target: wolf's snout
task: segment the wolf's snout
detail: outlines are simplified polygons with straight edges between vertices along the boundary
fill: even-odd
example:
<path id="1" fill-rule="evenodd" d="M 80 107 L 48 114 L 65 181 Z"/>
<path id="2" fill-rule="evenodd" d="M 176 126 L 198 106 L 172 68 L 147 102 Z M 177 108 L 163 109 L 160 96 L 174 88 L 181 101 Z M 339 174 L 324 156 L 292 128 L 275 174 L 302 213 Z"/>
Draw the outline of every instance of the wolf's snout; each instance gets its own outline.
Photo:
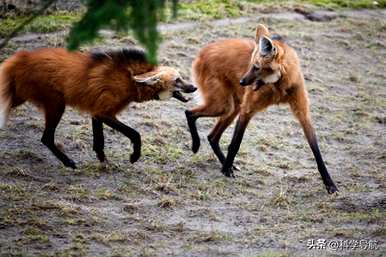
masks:
<path id="1" fill-rule="evenodd" d="M 184 93 L 192 93 L 196 91 L 197 89 L 194 85 L 190 84 L 186 86 L 183 90 Z"/>
<path id="2" fill-rule="evenodd" d="M 242 86 L 246 86 L 247 84 L 247 82 L 245 78 L 242 78 L 240 81 L 240 85 Z"/>
<path id="3" fill-rule="evenodd" d="M 253 83 L 259 76 L 259 75 L 254 69 L 250 69 L 247 73 L 243 75 L 240 81 L 240 85 L 243 86 L 247 86 Z"/>

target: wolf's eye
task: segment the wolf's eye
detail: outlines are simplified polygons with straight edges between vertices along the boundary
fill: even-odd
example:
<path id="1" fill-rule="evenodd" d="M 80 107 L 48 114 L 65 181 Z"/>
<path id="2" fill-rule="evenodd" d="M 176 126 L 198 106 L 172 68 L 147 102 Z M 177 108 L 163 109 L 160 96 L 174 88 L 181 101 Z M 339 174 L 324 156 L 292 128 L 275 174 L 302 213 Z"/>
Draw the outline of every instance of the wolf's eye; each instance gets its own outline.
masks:
<path id="1" fill-rule="evenodd" d="M 182 79 L 180 78 L 178 78 L 174 80 L 174 86 L 178 88 L 179 87 L 180 87 L 182 83 Z"/>
<path id="2" fill-rule="evenodd" d="M 256 64 L 254 64 L 253 67 L 254 70 L 256 71 L 260 69 L 260 68 L 261 67 Z"/>

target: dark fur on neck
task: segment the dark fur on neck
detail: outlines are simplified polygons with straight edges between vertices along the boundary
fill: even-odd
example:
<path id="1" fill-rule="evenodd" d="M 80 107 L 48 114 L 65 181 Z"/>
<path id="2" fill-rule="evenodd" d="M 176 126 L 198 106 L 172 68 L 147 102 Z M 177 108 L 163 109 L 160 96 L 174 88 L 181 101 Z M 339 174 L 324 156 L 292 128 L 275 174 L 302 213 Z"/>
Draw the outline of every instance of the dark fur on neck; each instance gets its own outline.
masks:
<path id="1" fill-rule="evenodd" d="M 153 70 L 155 67 L 155 65 L 149 63 L 147 59 L 146 55 L 144 51 L 136 48 L 129 48 L 131 49 L 126 49 L 103 51 L 95 51 L 90 53 L 90 56 L 95 63 L 107 62 L 111 62 L 116 67 L 123 67 L 128 68 L 132 71 L 132 75 L 141 74 Z"/>

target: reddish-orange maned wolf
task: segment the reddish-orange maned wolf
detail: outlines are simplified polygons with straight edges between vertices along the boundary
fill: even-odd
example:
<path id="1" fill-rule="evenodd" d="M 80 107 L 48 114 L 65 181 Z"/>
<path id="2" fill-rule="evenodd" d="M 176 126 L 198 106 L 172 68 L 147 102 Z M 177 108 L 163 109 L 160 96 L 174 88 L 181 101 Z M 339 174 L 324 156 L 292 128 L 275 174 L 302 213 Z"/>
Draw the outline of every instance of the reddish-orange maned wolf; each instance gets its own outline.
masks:
<path id="1" fill-rule="evenodd" d="M 93 148 L 101 162 L 105 162 L 104 146 L 103 123 L 120 132 L 129 138 L 133 144 L 134 151 L 130 158 L 132 163 L 139 159 L 141 150 L 141 137 L 137 131 L 125 125 L 116 119 L 116 115 L 131 102 L 141 102 L 154 99 L 159 100 L 174 97 L 182 101 L 188 101 L 180 92 L 192 93 L 196 88 L 182 79 L 179 73 L 174 68 L 163 66 L 156 66 L 149 63 L 144 52 L 138 49 L 125 49 L 116 51 L 91 53 L 71 52 L 58 48 L 30 51 L 20 51 L 3 62 L 0 67 L 0 128 L 4 125 L 10 110 L 22 104 L 27 101 L 31 102 L 43 110 L 45 115 L 45 129 L 41 140 L 64 165 L 72 168 L 76 168 L 74 161 L 57 148 L 54 141 L 55 130 L 65 110 L 66 105 L 74 107 L 82 111 L 90 113 L 92 117 L 93 143 Z"/>
<path id="2" fill-rule="evenodd" d="M 262 111 L 272 104 L 288 103 L 293 113 L 300 123 L 316 160 L 319 171 L 328 193 L 335 193 L 337 189 L 327 170 L 321 155 L 310 116 L 309 101 L 298 57 L 295 51 L 276 36 L 271 36 L 267 28 L 259 23 L 256 30 L 256 41 L 245 39 L 230 39 L 213 42 L 202 48 L 192 65 L 192 74 L 203 100 L 202 104 L 185 112 L 192 137 L 192 152 L 198 152 L 200 141 L 195 122 L 199 117 L 218 117 L 218 121 L 208 136 L 209 143 L 222 165 L 222 173 L 227 176 L 233 176 L 233 163 L 240 146 L 246 128 L 250 120 L 257 112 Z M 239 115 L 231 143 L 228 148 L 227 158 L 223 154 L 219 146 L 219 141 L 226 128 L 230 125 L 237 115 Z"/>

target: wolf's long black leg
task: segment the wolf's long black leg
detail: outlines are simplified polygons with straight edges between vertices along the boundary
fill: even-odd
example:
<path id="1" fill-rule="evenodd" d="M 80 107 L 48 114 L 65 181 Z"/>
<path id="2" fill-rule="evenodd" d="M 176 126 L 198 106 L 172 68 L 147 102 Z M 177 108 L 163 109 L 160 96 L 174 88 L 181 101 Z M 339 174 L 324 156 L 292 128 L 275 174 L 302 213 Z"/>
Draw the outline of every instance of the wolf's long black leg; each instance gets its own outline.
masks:
<path id="1" fill-rule="evenodd" d="M 238 107 L 228 116 L 220 117 L 214 128 L 208 136 L 208 140 L 213 151 L 222 165 L 225 161 L 225 157 L 220 147 L 219 142 L 223 133 L 229 126 L 237 115 L 239 111 Z M 234 165 L 233 169 L 239 170 Z"/>
<path id="2" fill-rule="evenodd" d="M 196 121 L 198 118 L 199 117 L 195 116 L 194 115 L 191 111 L 187 110 L 186 109 L 185 113 L 187 120 L 188 125 L 190 133 L 191 133 L 192 141 L 192 149 L 193 153 L 195 153 L 199 150 L 200 144 L 200 140 L 196 125 Z"/>
<path id="3" fill-rule="evenodd" d="M 45 121 L 46 119 L 45 129 L 42 137 L 41 142 L 48 147 L 51 151 L 66 167 L 70 167 L 74 169 L 76 168 L 75 162 L 68 157 L 62 152 L 59 150 L 55 144 L 55 132 L 56 128 L 60 121 L 65 109 L 64 103 L 58 103 L 54 106 L 45 106 Z"/>
<path id="4" fill-rule="evenodd" d="M 305 91 L 301 90 L 295 92 L 295 98 L 290 101 L 290 106 L 292 111 L 296 117 L 299 121 L 303 129 L 304 133 L 312 151 L 318 166 L 318 170 L 321 176 L 323 182 L 329 194 L 337 192 L 338 190 L 328 172 L 319 149 L 316 135 L 311 121 L 309 109 L 308 100 Z"/>
<path id="5" fill-rule="evenodd" d="M 120 132 L 129 138 L 133 144 L 133 152 L 130 158 L 130 162 L 133 163 L 137 161 L 140 157 L 141 151 L 141 139 L 140 135 L 137 131 L 130 127 L 117 120 L 116 118 L 104 117 L 98 117 L 98 119 L 107 125 L 116 130 Z"/>
<path id="6" fill-rule="evenodd" d="M 329 174 L 324 162 L 321 154 L 319 148 L 316 137 L 310 138 L 309 139 L 307 135 L 307 139 L 314 156 L 317 164 L 318 170 L 322 178 L 322 180 L 329 194 L 331 194 L 337 192 L 338 190 Z"/>
<path id="7" fill-rule="evenodd" d="M 251 117 L 246 117 L 241 114 L 237 122 L 235 130 L 233 136 L 232 140 L 228 148 L 228 153 L 222 168 L 222 172 L 225 176 L 230 177 L 234 177 L 232 167 L 234 160 L 234 159 L 237 154 L 245 132 L 247 126 Z"/>
<path id="8" fill-rule="evenodd" d="M 93 140 L 93 150 L 95 151 L 100 162 L 104 162 L 106 160 L 104 150 L 104 141 L 103 124 L 101 121 L 94 117 L 92 119 Z"/>

